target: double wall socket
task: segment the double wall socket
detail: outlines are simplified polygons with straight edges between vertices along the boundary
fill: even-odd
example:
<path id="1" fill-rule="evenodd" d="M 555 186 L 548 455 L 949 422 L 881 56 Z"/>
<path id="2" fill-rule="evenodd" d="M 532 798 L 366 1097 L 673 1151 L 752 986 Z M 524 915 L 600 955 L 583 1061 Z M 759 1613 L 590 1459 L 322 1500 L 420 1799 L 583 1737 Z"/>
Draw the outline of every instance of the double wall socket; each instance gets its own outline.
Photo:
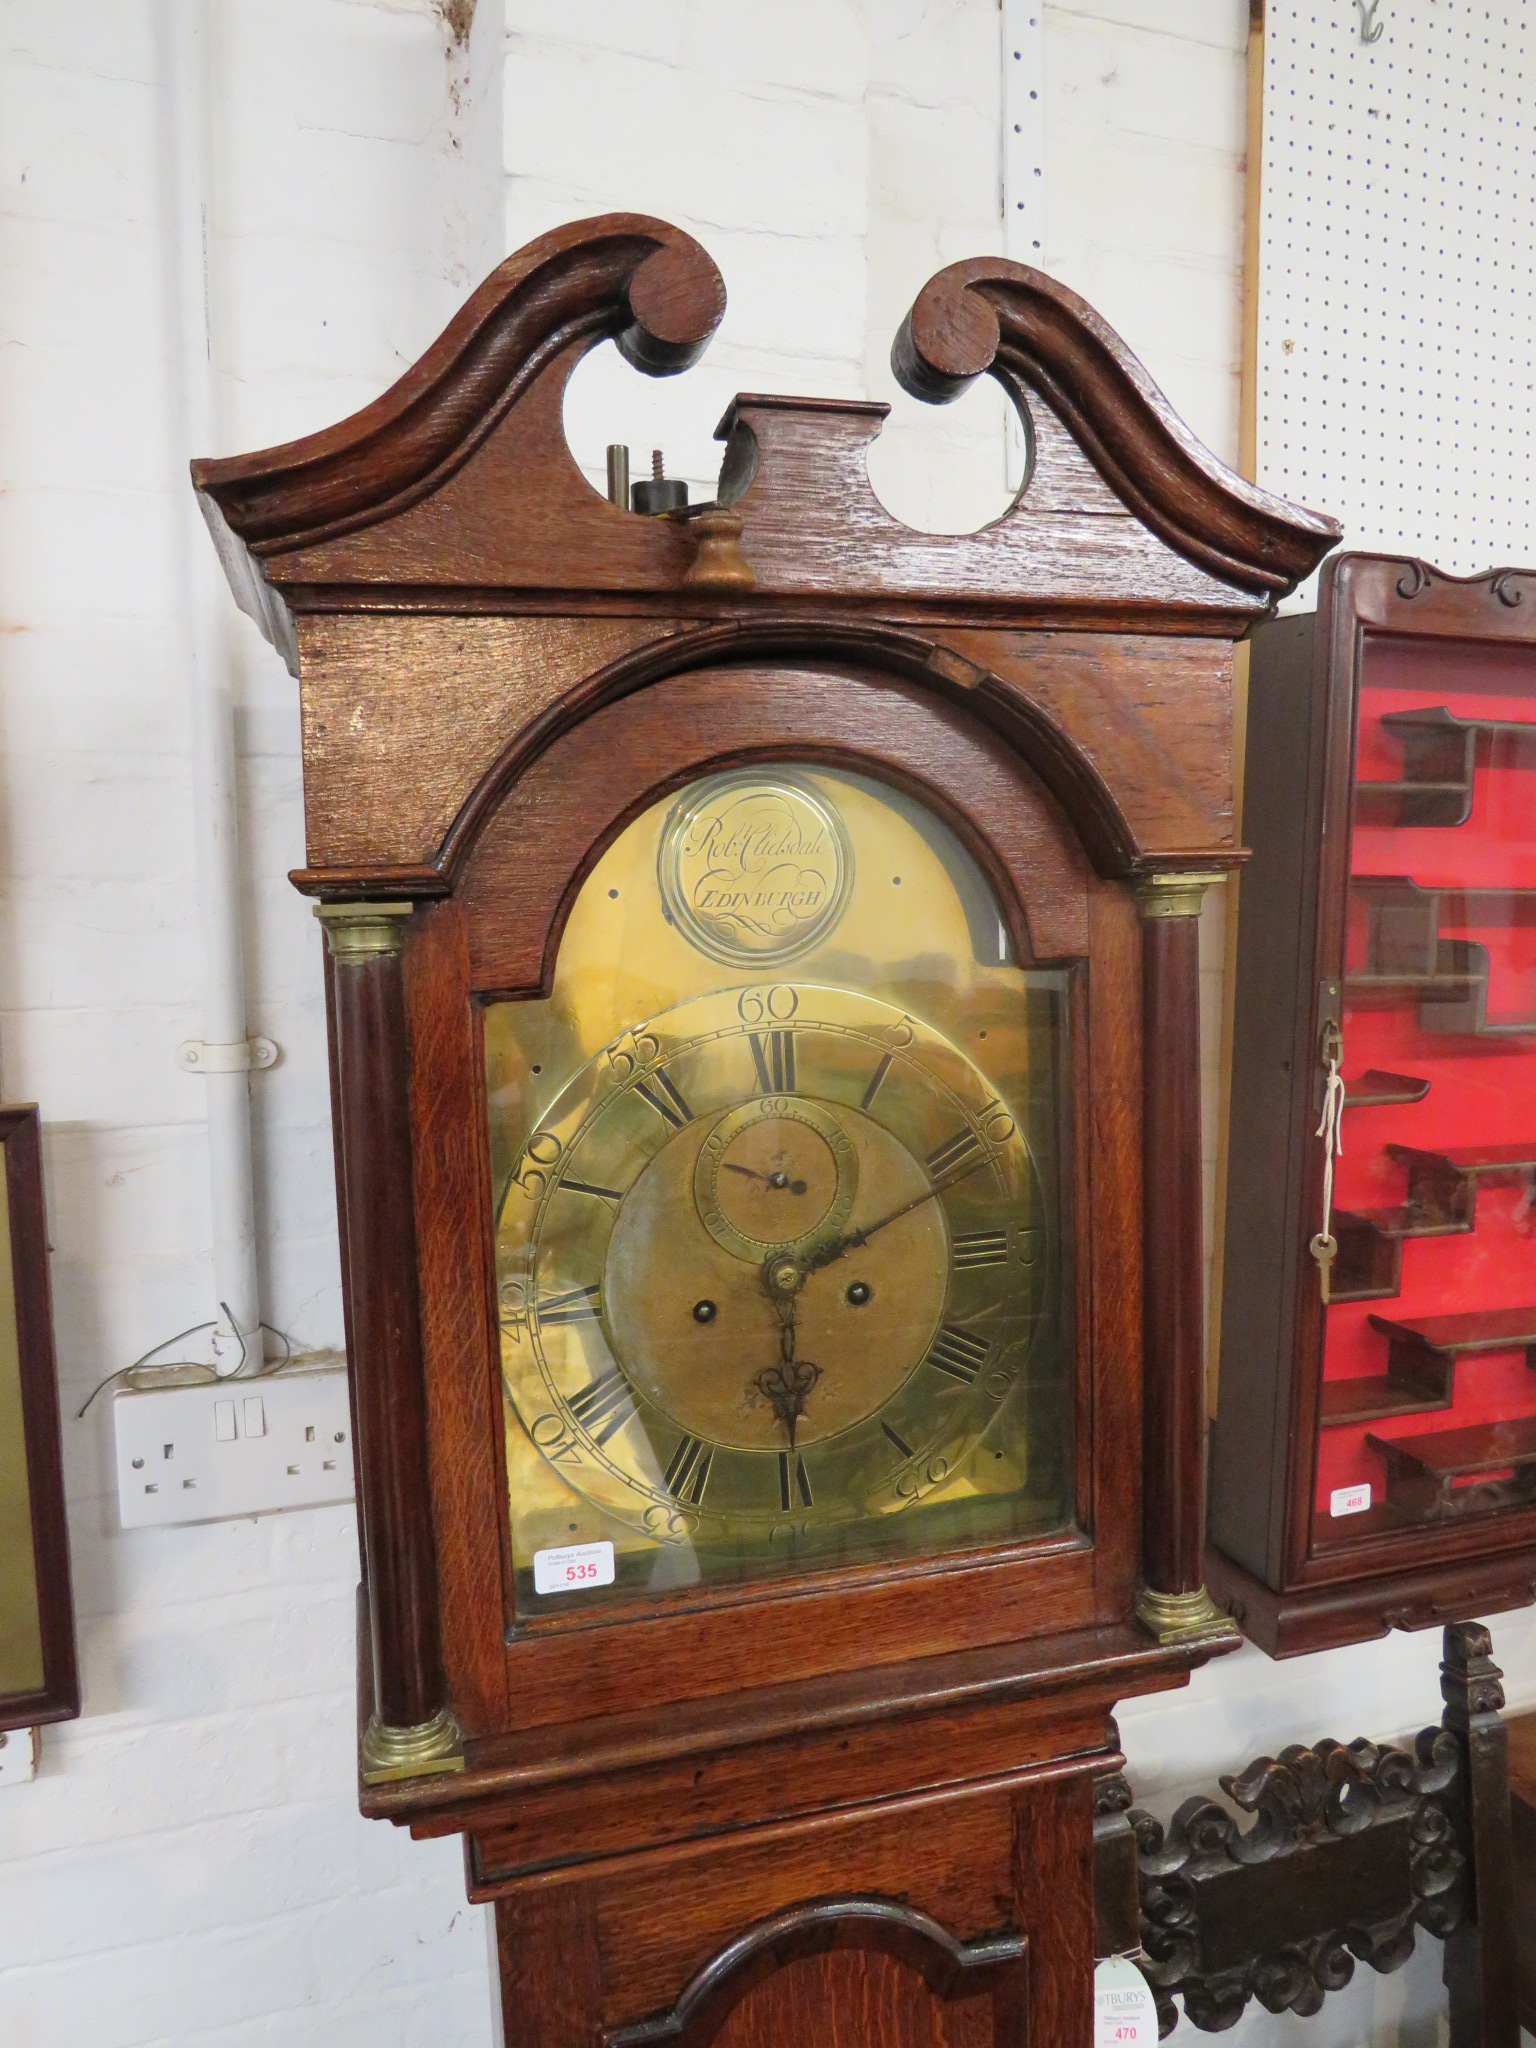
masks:
<path id="1" fill-rule="evenodd" d="M 347 1501 L 354 1497 L 353 1446 L 345 1368 L 328 1366 L 203 1384 L 117 1393 L 113 1404 L 120 1519 L 125 1528 L 209 1521 Z"/>

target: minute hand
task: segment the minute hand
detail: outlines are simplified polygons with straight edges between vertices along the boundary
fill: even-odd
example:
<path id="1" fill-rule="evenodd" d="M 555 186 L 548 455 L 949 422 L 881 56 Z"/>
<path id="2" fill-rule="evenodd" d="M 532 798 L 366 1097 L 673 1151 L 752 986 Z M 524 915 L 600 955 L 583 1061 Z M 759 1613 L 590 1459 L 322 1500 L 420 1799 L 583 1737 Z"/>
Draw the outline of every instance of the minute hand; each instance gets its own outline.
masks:
<path id="1" fill-rule="evenodd" d="M 807 1270 L 816 1270 L 831 1263 L 851 1249 L 859 1248 L 880 1230 L 946 1191 L 950 1187 L 969 1177 L 985 1161 L 979 1160 L 964 1170 L 937 1181 L 925 1191 L 902 1204 L 873 1223 L 855 1231 L 848 1232 L 813 1250 L 804 1260 Z"/>

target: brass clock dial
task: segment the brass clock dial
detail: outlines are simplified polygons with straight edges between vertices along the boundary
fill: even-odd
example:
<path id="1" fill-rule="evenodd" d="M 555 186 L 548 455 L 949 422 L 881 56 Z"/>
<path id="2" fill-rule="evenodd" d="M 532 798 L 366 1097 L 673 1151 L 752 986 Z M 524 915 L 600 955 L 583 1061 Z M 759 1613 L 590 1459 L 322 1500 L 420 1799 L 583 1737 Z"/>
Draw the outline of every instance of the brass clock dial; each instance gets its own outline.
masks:
<path id="1" fill-rule="evenodd" d="M 505 1171 L 496 1219 L 501 1341 L 516 1548 L 610 1538 L 631 1584 L 730 1579 L 882 1552 L 898 1521 L 915 1524 L 928 1504 L 1043 1494 L 1059 1520 L 1061 1419 L 1038 1426 L 1042 1385 L 1060 1376 L 1062 1354 L 1052 1326 L 1060 1291 L 1047 1188 L 1014 1108 L 969 1050 L 892 994 L 828 979 L 825 942 L 779 980 L 720 979 L 721 923 L 705 949 L 686 928 L 678 936 L 700 960 L 704 990 L 627 1020 L 548 1093 Z M 799 955 L 807 920 L 824 932 L 849 884 L 842 854 L 856 844 L 828 790 L 792 786 L 792 805 L 732 777 L 724 792 L 806 911 L 786 924 L 785 948 Z M 811 889 L 790 838 L 831 812 L 840 832 Z M 694 865 L 718 891 L 720 860 L 713 852 Z M 919 882 L 916 848 L 902 856 Z"/>

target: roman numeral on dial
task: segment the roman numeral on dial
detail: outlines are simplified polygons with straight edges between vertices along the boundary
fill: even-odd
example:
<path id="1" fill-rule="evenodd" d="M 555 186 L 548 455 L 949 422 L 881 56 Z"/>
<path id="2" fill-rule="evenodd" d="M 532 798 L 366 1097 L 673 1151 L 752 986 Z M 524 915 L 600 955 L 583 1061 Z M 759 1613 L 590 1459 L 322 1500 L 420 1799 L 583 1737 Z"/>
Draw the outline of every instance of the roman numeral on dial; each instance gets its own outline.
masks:
<path id="1" fill-rule="evenodd" d="M 867 1086 L 860 1105 L 862 1110 L 869 1111 L 892 1065 L 893 1055 L 887 1051 L 879 1061 Z"/>
<path id="2" fill-rule="evenodd" d="M 644 1098 L 670 1128 L 677 1130 L 692 1119 L 693 1113 L 678 1087 L 664 1071 L 658 1069 L 649 1079 L 634 1082 L 635 1092 Z"/>
<path id="3" fill-rule="evenodd" d="M 696 1506 L 702 1504 L 715 1448 L 690 1435 L 685 1435 L 678 1444 L 664 1476 L 664 1484 L 675 1499 Z"/>
<path id="4" fill-rule="evenodd" d="M 600 1313 L 600 1282 L 553 1296 L 537 1302 L 538 1324 L 545 1326 L 570 1324 L 585 1319 L 596 1318 Z"/>
<path id="5" fill-rule="evenodd" d="M 1007 1231 L 969 1233 L 955 1237 L 952 1246 L 954 1269 L 966 1270 L 996 1265 L 1005 1264 L 1008 1256 Z"/>
<path id="6" fill-rule="evenodd" d="M 748 1034 L 760 1094 L 792 1093 L 796 1090 L 794 1033 L 787 1029 L 776 1029 L 765 1033 L 752 1032 Z"/>
<path id="7" fill-rule="evenodd" d="M 600 1447 L 630 1420 L 637 1410 L 633 1394 L 623 1375 L 616 1368 L 596 1378 L 569 1400 L 568 1406 L 575 1419 Z"/>
<path id="8" fill-rule="evenodd" d="M 967 1126 L 937 1147 L 927 1156 L 926 1165 L 934 1181 L 949 1181 L 963 1178 L 983 1164 L 986 1157 L 986 1149 L 982 1140 Z"/>
<path id="9" fill-rule="evenodd" d="M 937 1370 L 956 1380 L 966 1384 L 974 1383 L 991 1347 L 983 1340 L 954 1326 L 944 1325 L 929 1350 L 926 1361 Z"/>
<path id="10" fill-rule="evenodd" d="M 792 1462 L 789 1452 L 779 1452 L 778 1457 L 780 1500 L 781 1510 L 787 1512 L 797 1503 L 808 1508 L 813 1505 L 812 1490 L 803 1457 L 796 1455 Z"/>

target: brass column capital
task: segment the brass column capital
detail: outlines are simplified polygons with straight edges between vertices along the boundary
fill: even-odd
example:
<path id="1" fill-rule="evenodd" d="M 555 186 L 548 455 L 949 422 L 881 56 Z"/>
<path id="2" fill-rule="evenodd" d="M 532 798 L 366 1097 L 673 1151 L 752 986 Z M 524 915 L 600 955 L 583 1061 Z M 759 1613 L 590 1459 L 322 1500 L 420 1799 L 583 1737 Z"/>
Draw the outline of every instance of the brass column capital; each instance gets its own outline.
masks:
<path id="1" fill-rule="evenodd" d="M 321 922 L 331 956 L 342 963 L 378 955 L 398 954 L 403 949 L 405 923 L 416 906 L 408 901 L 323 903 L 314 905 L 314 915 Z"/>
<path id="2" fill-rule="evenodd" d="M 1210 884 L 1224 879 L 1226 870 L 1158 871 L 1136 876 L 1134 883 L 1139 912 L 1143 919 L 1197 917 L 1200 912 L 1204 891 Z"/>

